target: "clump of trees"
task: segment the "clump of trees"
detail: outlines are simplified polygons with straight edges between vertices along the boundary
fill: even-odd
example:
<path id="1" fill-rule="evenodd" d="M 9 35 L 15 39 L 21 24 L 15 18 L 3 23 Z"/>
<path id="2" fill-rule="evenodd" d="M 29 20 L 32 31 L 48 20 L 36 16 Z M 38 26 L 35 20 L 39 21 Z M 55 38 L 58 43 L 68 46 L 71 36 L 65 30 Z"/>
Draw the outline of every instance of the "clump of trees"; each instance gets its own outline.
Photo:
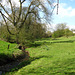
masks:
<path id="1" fill-rule="evenodd" d="M 56 25 L 56 30 L 53 32 L 52 37 L 55 38 L 64 36 L 68 37 L 73 35 L 73 32 L 67 27 L 66 23 L 61 23 Z"/>
<path id="2" fill-rule="evenodd" d="M 2 25 L 0 26 L 0 38 L 4 39 L 5 41 L 8 41 L 8 42 L 17 42 L 18 43 L 26 44 L 30 42 L 34 42 L 36 39 L 39 39 L 45 37 L 46 34 L 46 25 L 43 23 L 36 22 L 36 20 L 34 19 L 34 17 L 31 17 L 31 15 L 27 18 L 26 22 L 24 25 L 21 29 L 17 37 L 17 39 L 16 39 L 16 35 L 12 35 L 8 32 L 7 27 L 6 25 Z M 12 32 L 14 33 L 14 30 L 12 29 L 12 26 L 10 25 L 10 28 Z M 33 20 L 35 20 L 33 21 Z M 33 19 L 33 20 L 32 20 Z"/>
<path id="3" fill-rule="evenodd" d="M 46 37 L 52 37 L 52 32 L 51 31 L 47 31 L 46 33 Z"/>

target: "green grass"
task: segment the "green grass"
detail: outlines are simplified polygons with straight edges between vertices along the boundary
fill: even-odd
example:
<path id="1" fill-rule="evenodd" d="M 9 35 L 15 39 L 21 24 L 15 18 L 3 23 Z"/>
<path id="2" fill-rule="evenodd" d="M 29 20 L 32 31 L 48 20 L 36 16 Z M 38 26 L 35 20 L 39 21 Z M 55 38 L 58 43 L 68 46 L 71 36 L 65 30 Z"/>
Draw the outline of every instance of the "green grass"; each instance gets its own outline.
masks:
<path id="1" fill-rule="evenodd" d="M 0 40 L 0 53 L 11 54 L 15 51 L 20 50 L 16 48 L 17 44 L 13 44 L 3 41 Z M 9 48 L 8 50 L 8 45 L 10 45 Z"/>
<path id="2" fill-rule="evenodd" d="M 41 45 L 37 47 L 32 47 L 27 49 L 28 52 L 29 50 L 30 56 L 31 57 L 29 61 L 31 63 L 27 65 L 26 65 L 19 69 L 17 70 L 19 71 L 15 71 L 11 72 L 5 74 L 8 75 L 75 75 L 75 40 L 74 42 L 75 36 L 67 38 L 64 37 L 58 38 L 55 40 L 49 39 L 51 38 L 45 39 L 41 39 L 43 40 L 36 41 L 36 43 L 41 43 Z M 24 62 L 23 63 L 24 65 Z"/>
<path id="3" fill-rule="evenodd" d="M 17 47 L 17 44 L 13 44 L 3 41 L 0 40 L 0 65 L 6 64 L 7 63 L 11 61 L 12 60 L 16 60 L 13 58 L 13 54 L 16 56 L 22 54 L 21 49 L 20 51 Z M 8 45 L 10 45 L 9 48 L 8 50 Z"/>

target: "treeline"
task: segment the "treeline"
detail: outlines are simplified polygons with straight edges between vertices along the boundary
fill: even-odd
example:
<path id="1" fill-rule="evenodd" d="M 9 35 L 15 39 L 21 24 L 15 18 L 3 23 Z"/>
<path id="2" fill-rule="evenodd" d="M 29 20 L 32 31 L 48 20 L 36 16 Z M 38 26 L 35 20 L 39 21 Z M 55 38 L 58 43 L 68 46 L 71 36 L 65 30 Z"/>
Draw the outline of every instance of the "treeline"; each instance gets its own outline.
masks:
<path id="1" fill-rule="evenodd" d="M 55 38 L 65 36 L 68 38 L 69 36 L 73 36 L 74 35 L 72 31 L 67 28 L 68 29 L 61 30 L 57 30 L 53 32 L 52 37 Z"/>
<path id="2" fill-rule="evenodd" d="M 34 17 L 29 17 L 26 21 L 26 22 L 22 28 L 21 28 L 20 32 L 16 38 L 16 35 L 13 35 L 9 34 L 8 29 L 7 31 L 7 26 L 5 25 L 0 25 L 0 38 L 5 40 L 5 41 L 9 42 L 13 43 L 12 42 L 25 45 L 28 45 L 32 43 L 36 40 L 43 38 L 56 38 L 64 36 L 68 38 L 69 36 L 73 36 L 73 34 L 74 36 L 73 31 L 70 30 L 65 23 L 57 24 L 56 26 L 56 30 L 54 32 L 48 31 L 47 32 L 47 28 L 46 25 L 35 21 L 33 18 Z M 16 32 L 12 29 L 12 25 L 9 26 L 11 27 L 9 27 L 11 31 L 11 32 L 15 33 Z"/>
<path id="3" fill-rule="evenodd" d="M 48 35 L 52 37 L 52 38 L 56 38 L 64 36 L 68 38 L 69 36 L 73 36 L 74 35 L 73 31 L 72 31 L 67 27 L 66 23 L 59 23 L 61 24 L 57 24 L 55 28 L 56 29 L 53 33 L 49 32 L 48 31 Z"/>

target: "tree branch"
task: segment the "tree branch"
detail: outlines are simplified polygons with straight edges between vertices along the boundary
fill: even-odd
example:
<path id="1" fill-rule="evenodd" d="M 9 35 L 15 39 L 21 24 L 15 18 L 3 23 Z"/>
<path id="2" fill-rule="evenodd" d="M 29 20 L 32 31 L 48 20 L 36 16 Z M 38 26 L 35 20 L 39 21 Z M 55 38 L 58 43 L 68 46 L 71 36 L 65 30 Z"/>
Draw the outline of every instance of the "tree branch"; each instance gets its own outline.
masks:
<path id="1" fill-rule="evenodd" d="M 7 27 L 8 32 L 12 35 L 14 35 L 14 34 L 10 32 L 12 31 L 10 31 L 5 18 L 3 13 L 0 11 L 1 14 L 4 20 Z"/>
<path id="2" fill-rule="evenodd" d="M 0 11 L 1 15 L 2 13 L 4 17 L 8 19 L 12 24 L 13 22 L 7 17 Z"/>
<path id="3" fill-rule="evenodd" d="M 29 15 L 29 11 L 31 6 L 34 1 L 32 1 L 28 8 L 27 12 L 22 23 L 21 24 L 20 28 L 22 28 L 22 27 L 26 20 L 28 15 Z"/>
<path id="4" fill-rule="evenodd" d="M 21 0 L 19 0 L 20 4 L 19 15 L 18 19 L 17 19 L 16 24 L 16 26 L 18 22 L 19 22 L 22 11 L 22 5 Z"/>
<path id="5" fill-rule="evenodd" d="M 11 6 L 11 10 L 13 15 L 12 19 L 14 24 L 15 24 L 15 14 L 13 8 L 11 1 L 12 0 L 9 0 L 10 6 Z"/>
<path id="6" fill-rule="evenodd" d="M 23 3 L 27 0 L 24 0 L 20 3 Z"/>
<path id="7" fill-rule="evenodd" d="M 3 5 L 0 3 L 0 5 L 9 17 L 12 18 L 5 9 Z"/>

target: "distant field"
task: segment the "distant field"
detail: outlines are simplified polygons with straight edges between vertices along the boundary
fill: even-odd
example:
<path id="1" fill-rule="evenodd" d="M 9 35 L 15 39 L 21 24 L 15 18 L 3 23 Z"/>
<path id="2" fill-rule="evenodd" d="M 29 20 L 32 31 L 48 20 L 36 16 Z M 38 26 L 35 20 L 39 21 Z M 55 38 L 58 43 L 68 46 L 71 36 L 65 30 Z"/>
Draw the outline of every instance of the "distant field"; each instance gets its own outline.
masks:
<path id="1" fill-rule="evenodd" d="M 29 62 L 31 62 L 27 65 L 22 67 L 23 68 L 18 69 L 18 71 L 13 71 L 5 74 L 8 75 L 75 75 L 75 36 L 67 38 L 64 37 L 58 38 L 57 39 L 53 39 L 53 40 L 49 38 L 40 40 L 38 41 L 36 41 L 36 45 L 37 43 L 41 45 L 40 46 L 28 48 L 27 51 L 29 51 L 30 55 L 30 59 Z M 21 65 L 22 65 L 25 63 L 23 62 Z M 15 46 L 13 45 L 12 45 L 13 47 Z M 5 45 L 4 46 L 5 48 Z M 12 49 L 13 51 L 13 48 Z"/>

